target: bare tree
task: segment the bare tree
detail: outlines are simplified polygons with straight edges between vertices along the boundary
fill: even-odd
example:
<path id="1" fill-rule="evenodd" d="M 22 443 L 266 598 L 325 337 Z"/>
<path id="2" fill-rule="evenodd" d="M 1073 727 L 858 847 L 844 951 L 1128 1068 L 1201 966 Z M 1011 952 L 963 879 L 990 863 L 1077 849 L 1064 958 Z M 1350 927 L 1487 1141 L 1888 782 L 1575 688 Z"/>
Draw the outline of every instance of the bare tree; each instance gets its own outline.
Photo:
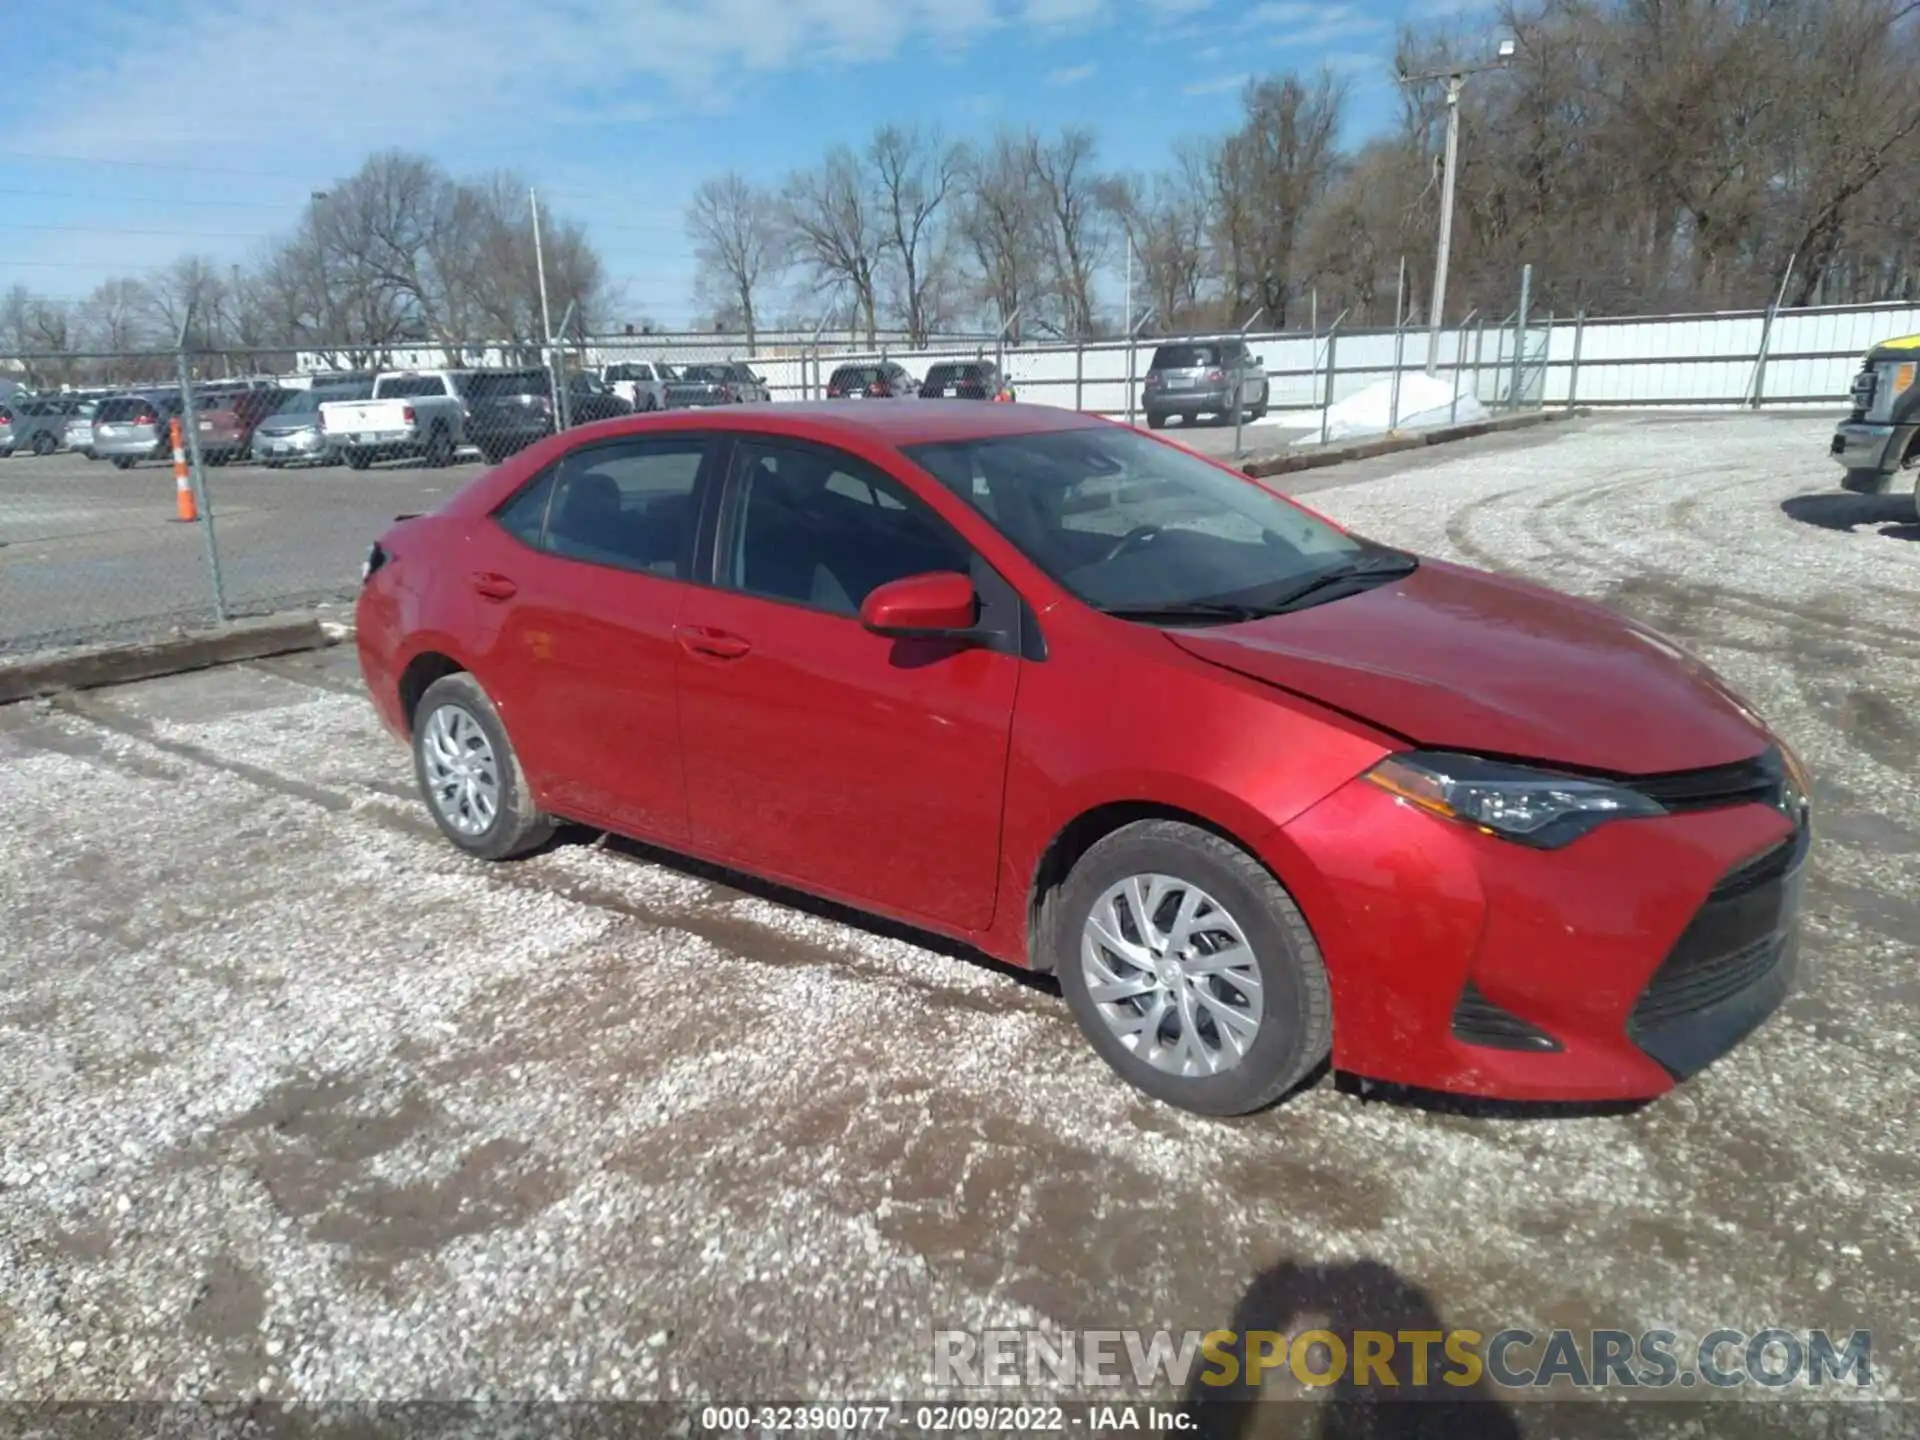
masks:
<path id="1" fill-rule="evenodd" d="M 791 175 L 782 194 L 781 214 L 796 256 L 809 267 L 818 286 L 844 286 L 849 290 L 871 345 L 878 338 L 877 284 L 888 238 L 881 211 L 853 152 L 844 146 L 832 150 L 819 167 Z"/>
<path id="2" fill-rule="evenodd" d="M 734 171 L 706 180 L 696 191 L 685 220 L 698 267 L 696 278 L 697 295 L 713 309 L 730 309 L 746 335 L 749 355 L 755 350 L 762 290 L 784 268 L 786 251 L 775 198 Z"/>
<path id="3" fill-rule="evenodd" d="M 1105 260 L 1108 240 L 1107 215 L 1100 202 L 1101 178 L 1095 167 L 1097 143 L 1092 131 L 1070 127 L 1049 143 L 1030 133 L 1026 142 L 1026 160 L 1044 221 L 1043 230 L 1053 325 L 1062 336 L 1083 337 L 1095 332 L 1093 278 Z"/>
<path id="4" fill-rule="evenodd" d="M 959 152 L 946 144 L 938 133 L 888 125 L 876 132 L 867 152 L 891 265 L 898 269 L 899 308 L 914 345 L 924 344 L 930 328 L 929 308 L 941 279 L 934 264 L 938 217 L 956 183 L 961 161 Z"/>
<path id="5" fill-rule="evenodd" d="M 1030 303 L 1037 308 L 1046 256 L 1045 216 L 1032 189 L 1026 136 L 1002 131 L 984 148 L 963 158 L 958 231 L 980 274 L 979 298 L 993 316 L 996 327 L 1007 327 L 1010 342 L 1019 344 Z"/>
<path id="6" fill-rule="evenodd" d="M 1205 326 L 1215 307 L 1209 294 L 1212 270 L 1209 240 L 1212 218 L 1209 173 L 1213 161 L 1208 147 L 1187 142 L 1176 148 L 1174 167 L 1149 177 L 1114 177 L 1101 185 L 1101 200 L 1132 247 L 1138 272 L 1136 283 L 1166 330 Z"/>

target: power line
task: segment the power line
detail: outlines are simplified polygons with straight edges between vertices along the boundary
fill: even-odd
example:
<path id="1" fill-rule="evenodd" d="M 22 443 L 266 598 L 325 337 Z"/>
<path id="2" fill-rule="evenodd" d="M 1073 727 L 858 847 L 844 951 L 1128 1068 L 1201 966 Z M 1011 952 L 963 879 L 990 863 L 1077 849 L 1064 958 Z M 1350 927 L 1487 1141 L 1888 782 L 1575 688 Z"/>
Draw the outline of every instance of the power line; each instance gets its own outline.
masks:
<path id="1" fill-rule="evenodd" d="M 287 173 L 234 168 L 168 164 L 161 162 L 128 160 L 81 156 L 45 154 L 0 149 L 0 157 L 54 164 L 86 164 L 140 170 L 227 175 L 288 180 L 303 184 L 311 183 L 311 176 L 298 176 Z"/>
<path id="2" fill-rule="evenodd" d="M 186 205 L 227 208 L 291 209 L 303 208 L 305 202 L 216 200 L 169 196 L 143 196 L 101 195 L 59 190 L 0 188 L 0 195 L 74 200 L 105 204 L 132 203 L 167 205 Z"/>
<path id="3" fill-rule="evenodd" d="M 0 231 L 17 230 L 87 234 L 104 234 L 161 237 L 219 239 L 260 239 L 273 238 L 261 232 L 213 232 L 134 228 L 114 226 L 85 226 L 25 223 L 0 223 Z"/>

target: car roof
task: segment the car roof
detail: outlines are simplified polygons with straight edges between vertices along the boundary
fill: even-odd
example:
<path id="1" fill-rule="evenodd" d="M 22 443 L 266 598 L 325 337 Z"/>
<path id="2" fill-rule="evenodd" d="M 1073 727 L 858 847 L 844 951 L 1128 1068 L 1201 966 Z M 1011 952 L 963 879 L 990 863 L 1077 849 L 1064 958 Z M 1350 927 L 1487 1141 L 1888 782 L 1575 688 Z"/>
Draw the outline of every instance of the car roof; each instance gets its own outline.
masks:
<path id="1" fill-rule="evenodd" d="M 946 442 L 1103 427 L 1113 422 L 1075 411 L 1033 404 L 991 404 L 974 401 L 921 400 L 911 404 L 861 407 L 826 401 L 752 405 L 713 410 L 669 411 L 605 422 L 600 434 L 676 429 L 695 429 L 780 435 L 826 442 L 861 440 L 897 447 L 936 441 Z"/>

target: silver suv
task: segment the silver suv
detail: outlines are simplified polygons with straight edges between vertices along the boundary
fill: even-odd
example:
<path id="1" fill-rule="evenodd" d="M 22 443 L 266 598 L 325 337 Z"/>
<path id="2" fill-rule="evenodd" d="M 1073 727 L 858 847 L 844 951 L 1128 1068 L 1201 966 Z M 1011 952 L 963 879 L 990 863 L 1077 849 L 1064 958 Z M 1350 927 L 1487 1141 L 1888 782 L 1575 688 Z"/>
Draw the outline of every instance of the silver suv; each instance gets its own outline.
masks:
<path id="1" fill-rule="evenodd" d="M 1211 340 L 1162 344 L 1156 349 L 1144 381 L 1142 403 L 1150 429 L 1161 429 L 1174 415 L 1191 424 L 1203 413 L 1230 422 L 1238 409 L 1241 420 L 1263 420 L 1270 403 L 1270 388 L 1262 358 L 1251 354 L 1243 340 Z"/>

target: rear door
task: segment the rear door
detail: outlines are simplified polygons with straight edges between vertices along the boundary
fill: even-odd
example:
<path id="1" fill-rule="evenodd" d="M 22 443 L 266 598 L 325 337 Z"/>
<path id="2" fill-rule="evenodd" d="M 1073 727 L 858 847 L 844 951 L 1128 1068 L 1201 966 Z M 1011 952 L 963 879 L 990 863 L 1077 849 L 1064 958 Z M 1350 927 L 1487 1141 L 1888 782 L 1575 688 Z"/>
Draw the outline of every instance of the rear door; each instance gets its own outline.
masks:
<path id="1" fill-rule="evenodd" d="M 478 669 L 497 703 L 541 805 L 558 813 L 668 844 L 685 838 L 688 826 L 675 690 L 679 651 L 675 628 L 685 595 L 715 443 L 709 436 L 677 432 L 579 445 L 535 477 L 473 533 L 466 581 L 474 592 L 483 641 Z"/>

